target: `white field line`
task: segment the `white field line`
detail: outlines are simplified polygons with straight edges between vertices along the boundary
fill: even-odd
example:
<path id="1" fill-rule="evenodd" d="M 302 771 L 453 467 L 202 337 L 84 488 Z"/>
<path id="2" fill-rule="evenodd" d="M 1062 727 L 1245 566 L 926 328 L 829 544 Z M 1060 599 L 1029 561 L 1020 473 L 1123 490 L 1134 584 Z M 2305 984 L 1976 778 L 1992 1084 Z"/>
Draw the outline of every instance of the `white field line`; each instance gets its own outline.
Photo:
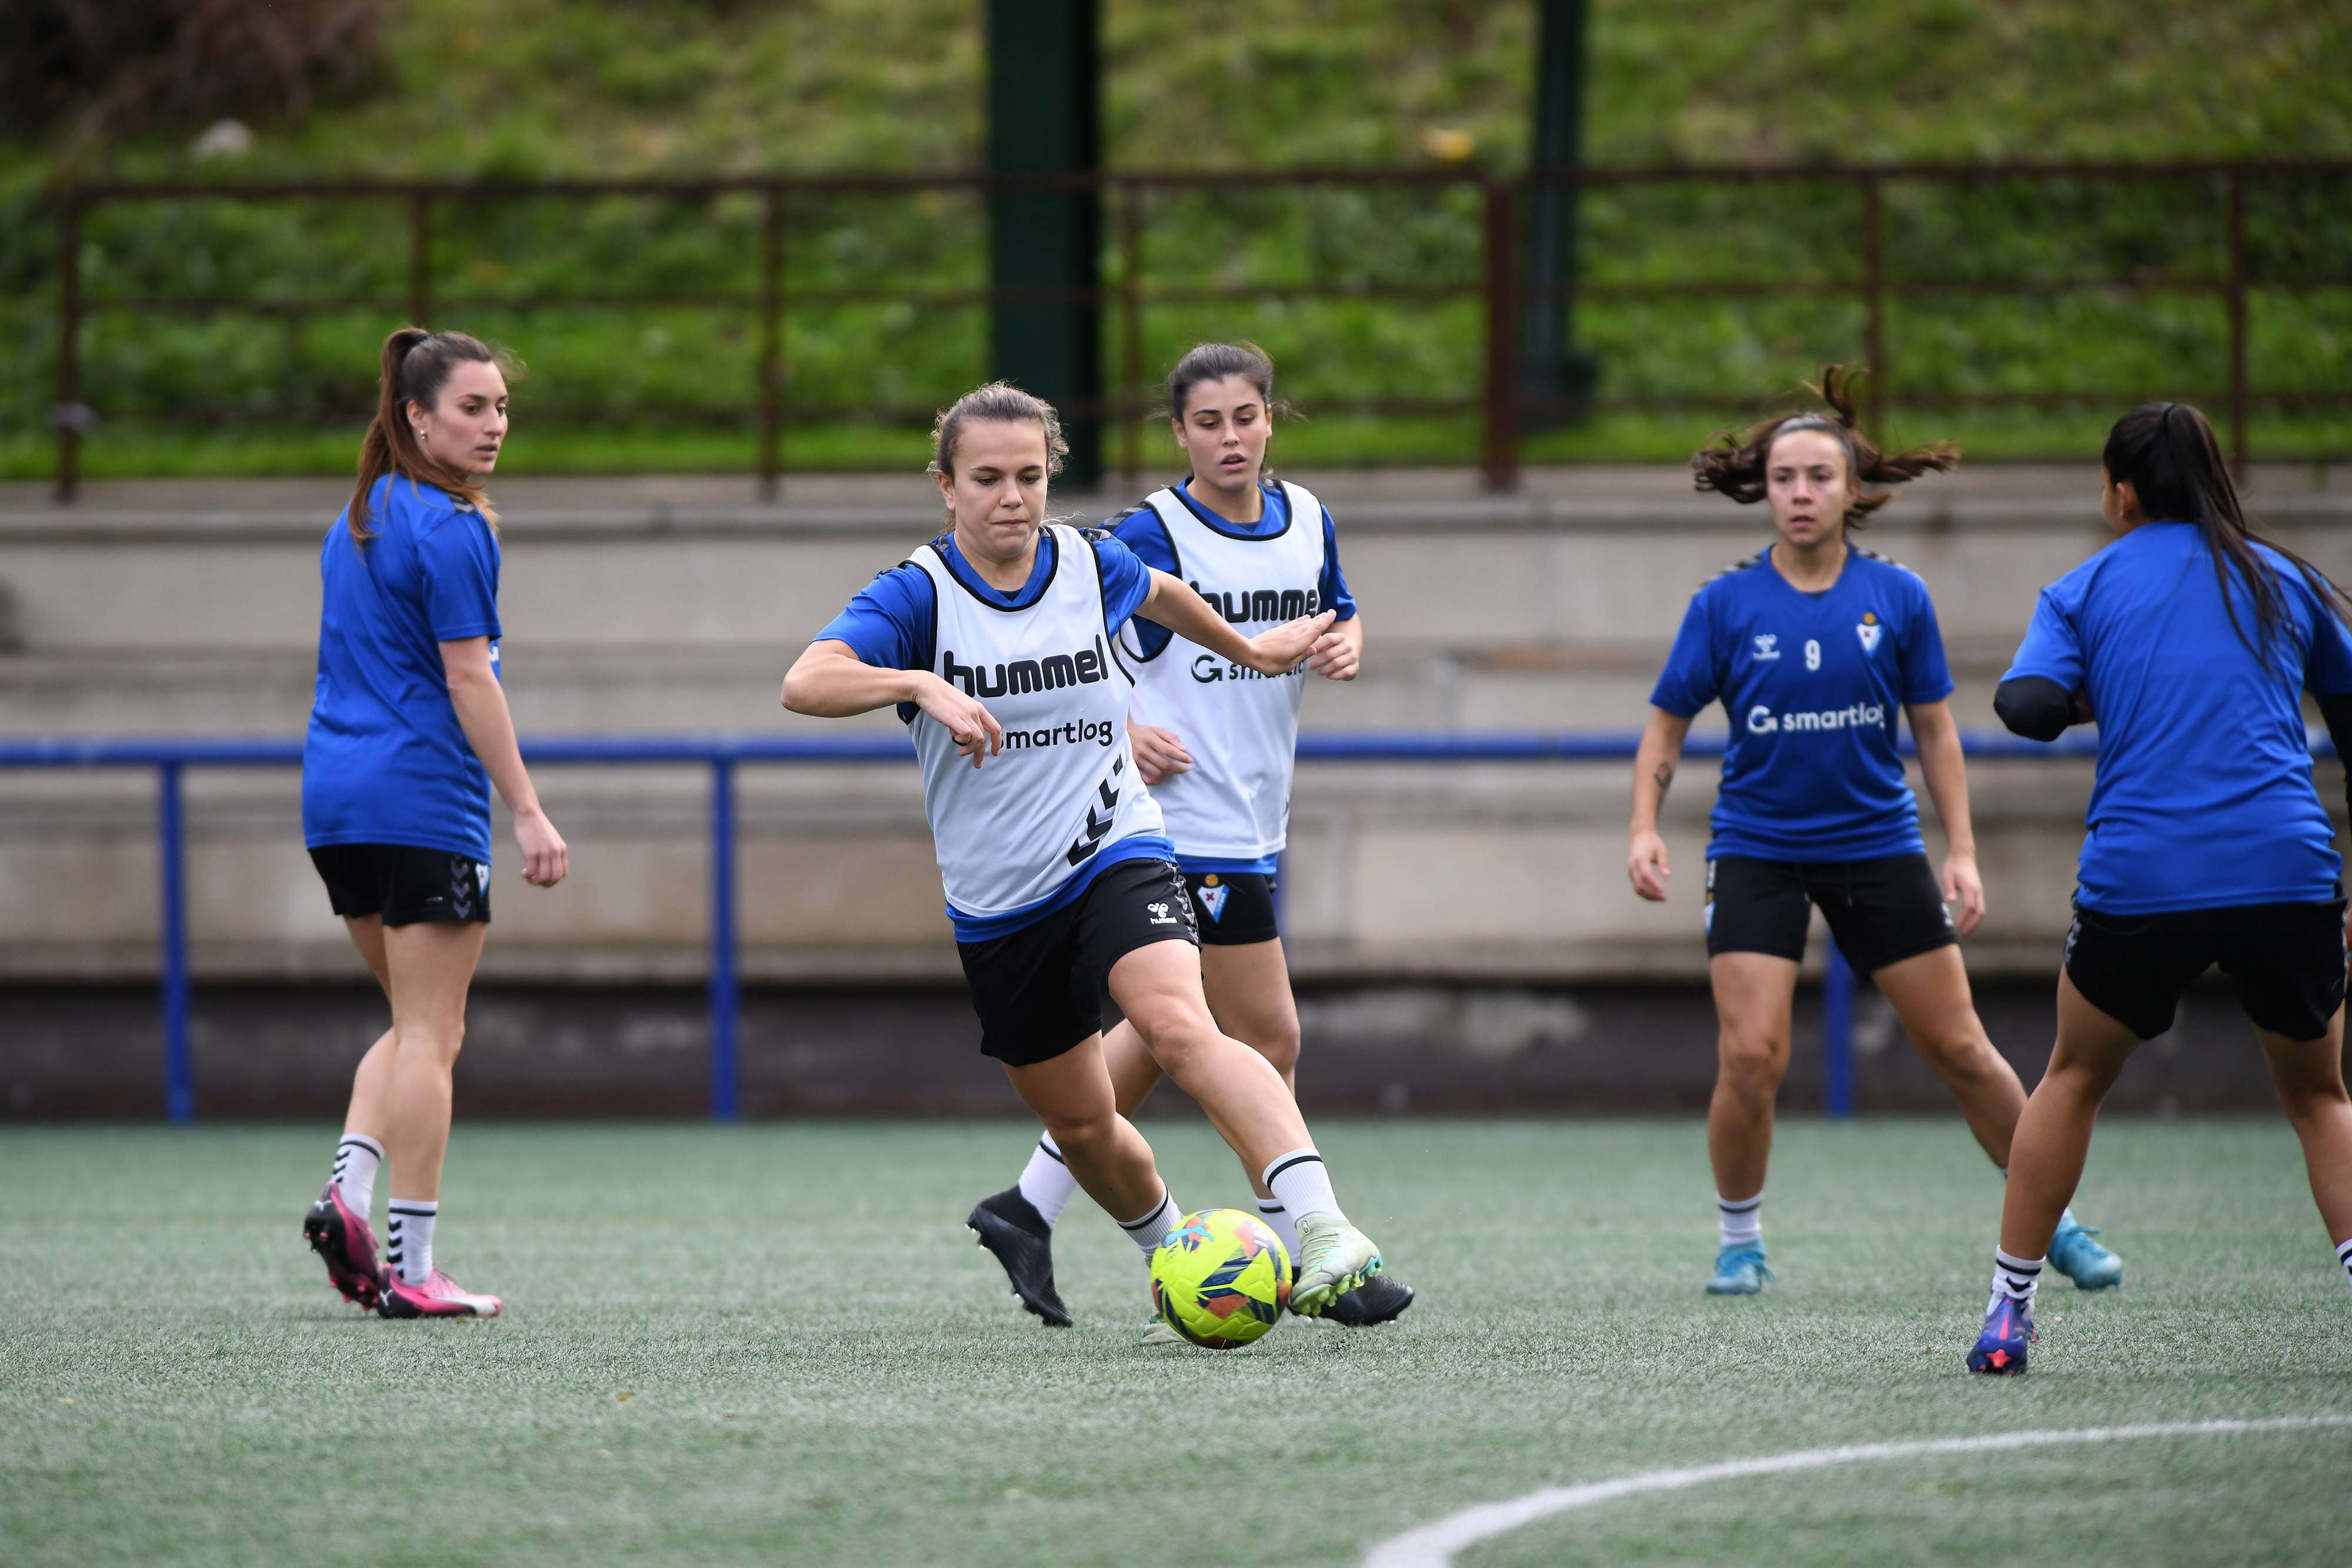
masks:
<path id="1" fill-rule="evenodd" d="M 2136 1439 L 2216 1436 L 2352 1426 L 2352 1416 L 2315 1416 L 2251 1419 L 2229 1419 L 2014 1433 L 1837 1447 L 1636 1474 L 1608 1480 L 1546 1489 L 1514 1500 L 1475 1506 L 1373 1545 L 1364 1557 L 1364 1568 L 1445 1568 L 1458 1552 L 1543 1519 L 1629 1496 L 1688 1489 L 1724 1480 L 1809 1470 L 1861 1462 L 2067 1445 L 2110 1443 Z"/>

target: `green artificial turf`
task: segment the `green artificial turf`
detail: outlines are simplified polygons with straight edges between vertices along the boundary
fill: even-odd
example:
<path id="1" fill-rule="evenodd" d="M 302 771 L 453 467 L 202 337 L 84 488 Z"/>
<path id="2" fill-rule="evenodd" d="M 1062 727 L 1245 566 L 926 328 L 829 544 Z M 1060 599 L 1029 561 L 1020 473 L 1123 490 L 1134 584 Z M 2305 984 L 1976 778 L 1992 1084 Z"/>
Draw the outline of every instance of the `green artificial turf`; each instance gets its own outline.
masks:
<path id="1" fill-rule="evenodd" d="M 1343 1197 L 1422 1298 L 1397 1327 L 1361 1333 L 1290 1322 L 1244 1353 L 1139 1347 L 1140 1268 L 1122 1237 L 1081 1198 L 1065 1223 L 1057 1268 L 1078 1328 L 1053 1333 L 1023 1315 L 960 1222 L 974 1198 L 1013 1178 L 1027 1145 L 1019 1124 L 804 1124 L 738 1128 L 459 1126 L 445 1192 L 439 1257 L 467 1286 L 505 1294 L 509 1315 L 489 1324 L 396 1323 L 364 1318 L 332 1297 L 296 1230 L 331 1154 L 331 1128 L 10 1129 L 0 1142 L 0 1559 L 45 1563 L 1103 1563 L 1150 1560 L 1349 1563 L 1371 1542 L 1463 1507 L 1558 1484 L 1841 1443 L 2235 1416 L 2352 1413 L 2352 1311 L 2283 1125 L 2258 1122 L 2114 1123 L 2100 1132 L 2082 1207 L 2128 1261 L 2120 1292 L 2045 1291 L 2035 1370 L 2024 1380 L 1971 1381 L 1958 1368 L 1982 1304 L 2000 1187 L 1955 1118 L 1783 1127 L 1766 1212 L 1776 1284 L 1757 1301 L 1702 1296 L 1715 1237 L 1700 1130 L 1692 1122 L 1350 1122 L 1319 1128 Z M 2352 1427 L 1907 1460 L 1622 1500 L 1538 1523 L 1467 1552 L 1464 1563 L 1968 1562 L 2012 1555 L 2135 1563 L 2339 1562 Z M 1196 1123 L 1146 1123 L 1180 1202 L 1202 1207 L 1243 1197 L 1238 1170 Z"/>

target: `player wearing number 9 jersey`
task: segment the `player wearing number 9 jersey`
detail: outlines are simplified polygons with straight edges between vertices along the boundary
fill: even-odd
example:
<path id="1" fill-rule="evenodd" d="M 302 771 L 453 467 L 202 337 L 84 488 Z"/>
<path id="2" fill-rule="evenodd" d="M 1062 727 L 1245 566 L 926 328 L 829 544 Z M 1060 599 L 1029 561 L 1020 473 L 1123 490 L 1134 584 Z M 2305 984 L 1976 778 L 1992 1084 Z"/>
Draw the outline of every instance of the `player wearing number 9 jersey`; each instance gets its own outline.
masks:
<path id="1" fill-rule="evenodd" d="M 1721 1235 L 1710 1294 L 1753 1294 L 1769 1278 L 1759 1219 L 1776 1095 L 1788 1061 L 1792 1003 L 1812 908 L 1821 907 L 1841 952 L 1887 997 L 1913 1045 L 1958 1098 L 1972 1134 L 2003 1169 L 2025 1092 L 1979 1020 L 1957 944 L 1983 914 L 1961 753 L 1948 700 L 1952 689 L 1931 601 L 1916 573 L 1851 544 L 1847 536 L 1892 495 L 1862 489 L 1952 466 L 1958 455 L 1943 446 L 1882 455 L 1854 430 L 1850 376 L 1832 365 L 1819 390 L 1832 412 L 1773 417 L 1693 458 L 1698 485 L 1747 503 L 1769 499 L 1778 538 L 1772 548 L 1722 572 L 1694 597 L 1652 699 L 1654 709 L 1637 755 L 1628 877 L 1641 897 L 1663 901 L 1670 868 L 1655 820 L 1693 716 L 1720 700 L 1731 726 L 1707 852 L 1706 922 L 1711 985 L 1719 1019 L 1718 1072 L 1707 1119 Z M 1898 748 L 1898 715 L 1906 713 L 1949 843 L 1941 878 L 1928 862 Z M 2116 1282 L 2121 1264 L 2068 1217 L 2062 1267 L 2087 1289 Z M 1945 901 L 1961 904 L 1957 926 Z"/>
<path id="2" fill-rule="evenodd" d="M 1118 542 L 1043 522 L 1049 477 L 1066 449 L 1052 406 L 1001 382 L 970 392 L 940 416 L 933 463 L 951 528 L 861 592 L 797 660 L 782 684 L 786 707 L 825 717 L 897 706 L 922 768 L 925 806 L 983 1043 L 1065 1155 L 1078 1183 L 1119 1221 L 1147 1258 L 1180 1217 L 1142 1137 L 1120 1112 L 1102 1052 L 1100 998 L 1106 985 L 1155 1060 L 1205 1108 L 1233 1149 L 1303 1217 L 1294 1309 L 1311 1316 L 1381 1269 L 1380 1252 L 1344 1216 L 1287 1086 L 1264 1059 L 1218 1030 L 1203 997 L 1195 929 L 1156 805 L 1135 775 L 1125 717 L 1133 685 L 1115 643 L 1129 617 L 1144 612 L 1258 674 L 1282 675 L 1303 660 L 1331 618 L 1301 616 L 1245 639 L 1181 580 L 1146 568 Z"/>
<path id="3" fill-rule="evenodd" d="M 1264 470 L 1275 409 L 1272 361 L 1253 344 L 1199 344 L 1172 369 L 1167 382 L 1171 427 L 1192 468 L 1188 478 L 1156 491 L 1115 523 L 1115 537 L 1148 566 L 1190 584 L 1245 636 L 1303 614 L 1334 614 L 1305 666 L 1267 678 L 1147 618 L 1130 622 L 1121 634 L 1121 655 L 1138 670 L 1129 727 L 1140 772 L 1160 805 L 1201 936 L 1204 993 L 1220 1027 L 1257 1050 L 1295 1089 L 1300 1030 L 1276 921 L 1276 876 L 1286 836 L 1301 696 L 1307 674 L 1352 680 L 1362 651 L 1363 623 L 1341 570 L 1331 515 L 1304 486 L 1267 481 Z M 981 1201 L 969 1221 L 1003 1263 L 1018 1294 L 1045 1316 L 1063 1311 L 1051 1274 L 1050 1237 L 1076 1186 L 1051 1136 L 1040 1139 L 1016 1185 Z M 1133 1115 L 1158 1082 L 1161 1071 L 1129 1022 L 1108 1032 L 1103 1045 L 1122 1113 Z M 1333 1301 L 1326 1320 L 1359 1327 L 1391 1321 L 1412 1302 L 1412 1290 L 1384 1271 Z M 1254 1170 L 1244 1170 L 1257 1195 L 1257 1211 L 1295 1257 L 1301 1247 L 1295 1218 Z M 1155 1315 L 1144 1328 L 1145 1343 L 1178 1343 L 1179 1335 Z"/>

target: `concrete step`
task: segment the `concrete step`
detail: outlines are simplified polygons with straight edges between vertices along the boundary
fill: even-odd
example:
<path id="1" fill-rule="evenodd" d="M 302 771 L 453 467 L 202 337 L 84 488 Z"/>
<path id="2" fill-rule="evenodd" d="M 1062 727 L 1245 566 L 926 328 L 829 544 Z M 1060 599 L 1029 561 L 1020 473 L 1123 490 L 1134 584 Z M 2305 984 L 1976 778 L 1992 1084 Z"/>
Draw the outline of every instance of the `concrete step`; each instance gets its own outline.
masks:
<path id="1" fill-rule="evenodd" d="M 1626 984 L 1538 987 L 1475 982 L 1302 986 L 1300 1103 L 1307 1114 L 1696 1113 L 1706 1106 L 1716 1073 L 1716 1019 L 1703 987 Z M 1018 1115 L 1000 1070 L 978 1051 L 978 1027 L 959 983 L 750 988 L 744 995 L 738 1046 L 743 1115 Z M 472 993 L 461 1075 L 467 1117 L 697 1117 L 709 1113 L 709 1062 L 704 998 L 690 986 L 527 984 L 488 980 Z M 341 1116 L 354 1061 L 386 1018 L 381 992 L 348 983 L 203 984 L 195 990 L 191 1046 L 197 1113 L 205 1118 Z M 162 1100 L 154 997 L 118 987 L 0 983 L 0 1121 L 154 1117 Z M 2175 1030 L 2139 1051 L 2106 1103 L 2121 1113 L 2265 1112 L 2276 1098 L 2230 988 L 2218 984 L 2192 988 Z M 1912 1050 L 1883 998 L 1865 988 L 1854 1008 L 1853 1092 L 1858 1109 L 1951 1114 L 1950 1095 Z M 1991 1038 L 2029 1084 L 2040 1078 L 2050 1049 L 2051 986 L 2039 980 L 1979 988 L 1976 999 Z M 1823 1101 L 1819 992 L 1808 987 L 1797 995 L 1783 1112 L 1814 1113 Z M 1174 1085 L 1162 1083 L 1142 1108 L 1145 1118 L 1198 1116 Z M 1003 1157 L 1017 1163 L 1035 1131 L 1007 1119 Z"/>
<path id="2" fill-rule="evenodd" d="M 1689 493 L 1687 476 L 1665 469 L 1537 473 L 1518 496 L 1483 497 L 1465 475 L 1307 475 L 1333 506 L 1372 643 L 1363 680 L 1309 684 L 1305 722 L 1313 729 L 1633 729 L 1691 591 L 1769 537 L 1763 513 Z M 852 591 L 936 527 L 937 498 L 918 477 L 792 481 L 781 504 L 761 505 L 739 480 L 503 481 L 508 690 L 525 734 L 843 731 L 777 706 L 783 667 Z M 1713 768 L 1689 768 L 1668 812 L 1678 899 L 1663 908 L 1635 902 L 1622 883 L 1625 768 L 1609 765 L 1524 767 L 1324 766 L 1302 769 L 1285 888 L 1296 960 L 1303 975 L 1367 979 L 1471 974 L 1507 979 L 1701 973 L 1698 877 Z M 31 488 L 0 486 L 0 581 L 11 608 L 0 662 L 0 734 L 300 735 L 312 695 L 319 540 L 343 492 L 331 482 L 97 486 L 80 507 L 58 510 Z M 744 770 L 742 859 L 745 964 L 752 975 L 820 983 L 956 975 L 912 767 Z M 690 980 L 704 965 L 707 778 L 687 769 L 546 769 L 540 787 L 575 849 L 574 879 L 552 894 L 523 887 L 500 839 L 491 975 Z M 156 900 L 151 779 L 0 774 L 0 975 L 142 976 L 153 972 Z M 2098 545 L 2095 476 L 2080 470 L 1977 470 L 1917 486 L 1868 537 L 1927 578 L 1957 671 L 1962 723 L 1988 727 L 1990 697 L 2039 589 Z M 192 773 L 189 888 L 197 972 L 212 977 L 346 973 L 352 962 L 300 847 L 293 773 Z M 2007 763 L 1974 770 L 1975 810 L 1994 913 L 1970 955 L 1987 971 L 2047 974 L 2064 923 L 2088 767 Z M 2352 573 L 2352 491 L 2340 470 L 2259 472 L 2259 511 L 2329 570 Z M 1108 510 L 1109 497 L 1061 498 L 1081 516 Z M 895 721 L 872 714 L 846 727 L 885 735 Z"/>

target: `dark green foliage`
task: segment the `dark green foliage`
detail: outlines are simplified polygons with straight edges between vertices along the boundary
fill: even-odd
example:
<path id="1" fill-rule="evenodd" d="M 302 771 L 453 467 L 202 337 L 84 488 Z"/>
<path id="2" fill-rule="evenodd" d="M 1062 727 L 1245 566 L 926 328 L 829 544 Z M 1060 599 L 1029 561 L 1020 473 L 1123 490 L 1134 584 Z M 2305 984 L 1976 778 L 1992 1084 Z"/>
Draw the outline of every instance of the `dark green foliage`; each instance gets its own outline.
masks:
<path id="1" fill-rule="evenodd" d="M 383 0 L 14 0 L 0 10 L 0 124 L 17 131 L 42 132 L 67 120 L 87 116 L 87 131 L 104 136 L 153 129 L 186 131 L 231 114 L 271 120 L 300 119 L 325 88 L 348 91 L 367 80 L 377 46 Z"/>
<path id="2" fill-rule="evenodd" d="M 2352 89 L 2329 64 L 2352 49 L 2352 22 L 2322 6 L 2158 0 L 2125 18 L 2099 5 L 1904 0 L 1795 12 L 1686 0 L 1594 0 L 1589 150 L 1599 162 L 2324 155 L 2352 152 Z M 446 177 L 972 167 L 982 141 L 978 7 L 954 0 L 714 5 L 693 0 L 414 0 L 388 16 L 383 91 L 263 141 L 239 176 L 428 173 Z M 2224 190 L 2210 177 L 1886 183 L 1884 396 L 1911 436 L 1950 434 L 1975 457 L 2088 455 L 2078 437 L 2141 395 L 2210 395 L 2228 385 L 2227 311 L 2204 284 L 2229 272 Z M 760 213 L 756 197 L 511 201 L 438 209 L 429 277 L 433 321 L 505 337 L 530 362 L 511 462 L 523 471 L 630 459 L 664 467 L 750 464 L 757 382 Z M 395 204 L 152 204 L 100 209 L 84 255 L 89 297 L 362 301 L 293 329 L 270 316 L 101 313 L 86 332 L 85 395 L 105 423 L 84 450 L 95 472 L 187 464 L 200 448 L 163 429 L 216 427 L 203 464 L 349 464 L 331 440 L 368 402 L 375 341 L 411 312 L 405 215 Z M 1481 211 L 1475 191 L 1324 189 L 1155 194 L 1144 223 L 1142 289 L 1462 287 L 1453 300 L 1252 298 L 1149 306 L 1137 396 L 1200 337 L 1255 336 L 1311 423 L 1284 434 L 1287 462 L 1470 461 L 1478 444 L 1469 416 L 1365 422 L 1345 412 L 1369 400 L 1469 400 L 1484 383 Z M 1475 168 L 1513 169 L 1523 143 L 1532 5 L 1215 0 L 1183 11 L 1118 1 L 1105 7 L 1106 136 L 1116 168 L 1423 162 L 1441 129 L 1468 135 Z M 1532 458 L 1670 456 L 1865 346 L 1859 197 L 1851 183 L 1819 182 L 1601 188 L 1584 200 L 1579 336 L 1600 356 L 1600 397 L 1642 402 L 1529 443 Z M 795 197 L 785 230 L 787 463 L 902 462 L 930 410 L 987 373 L 985 315 L 913 296 L 983 285 L 986 229 L 974 196 Z M 2247 186 L 2248 356 L 2258 455 L 2352 452 L 2352 406 L 2280 400 L 2352 385 L 2352 291 L 2285 287 L 2288 279 L 2352 279 L 2352 178 L 2272 177 Z M 0 475 L 47 472 L 57 228 L 40 190 L 42 147 L 0 148 L 0 330 L 22 349 L 0 362 Z M 123 174 L 187 175 L 179 139 L 119 143 L 107 164 Z M 1698 281 L 1790 290 L 1692 299 L 1612 298 L 1608 292 Z M 2081 393 L 2067 408 L 1980 406 L 1997 392 Z M 642 293 L 679 300 L 607 309 L 550 302 Z M 1105 335 L 1111 385 L 1126 378 L 1116 317 Z M 824 302 L 827 289 L 887 290 L 898 299 Z M 2024 298 L 1983 292 L 2004 279 L 2033 286 Z"/>

